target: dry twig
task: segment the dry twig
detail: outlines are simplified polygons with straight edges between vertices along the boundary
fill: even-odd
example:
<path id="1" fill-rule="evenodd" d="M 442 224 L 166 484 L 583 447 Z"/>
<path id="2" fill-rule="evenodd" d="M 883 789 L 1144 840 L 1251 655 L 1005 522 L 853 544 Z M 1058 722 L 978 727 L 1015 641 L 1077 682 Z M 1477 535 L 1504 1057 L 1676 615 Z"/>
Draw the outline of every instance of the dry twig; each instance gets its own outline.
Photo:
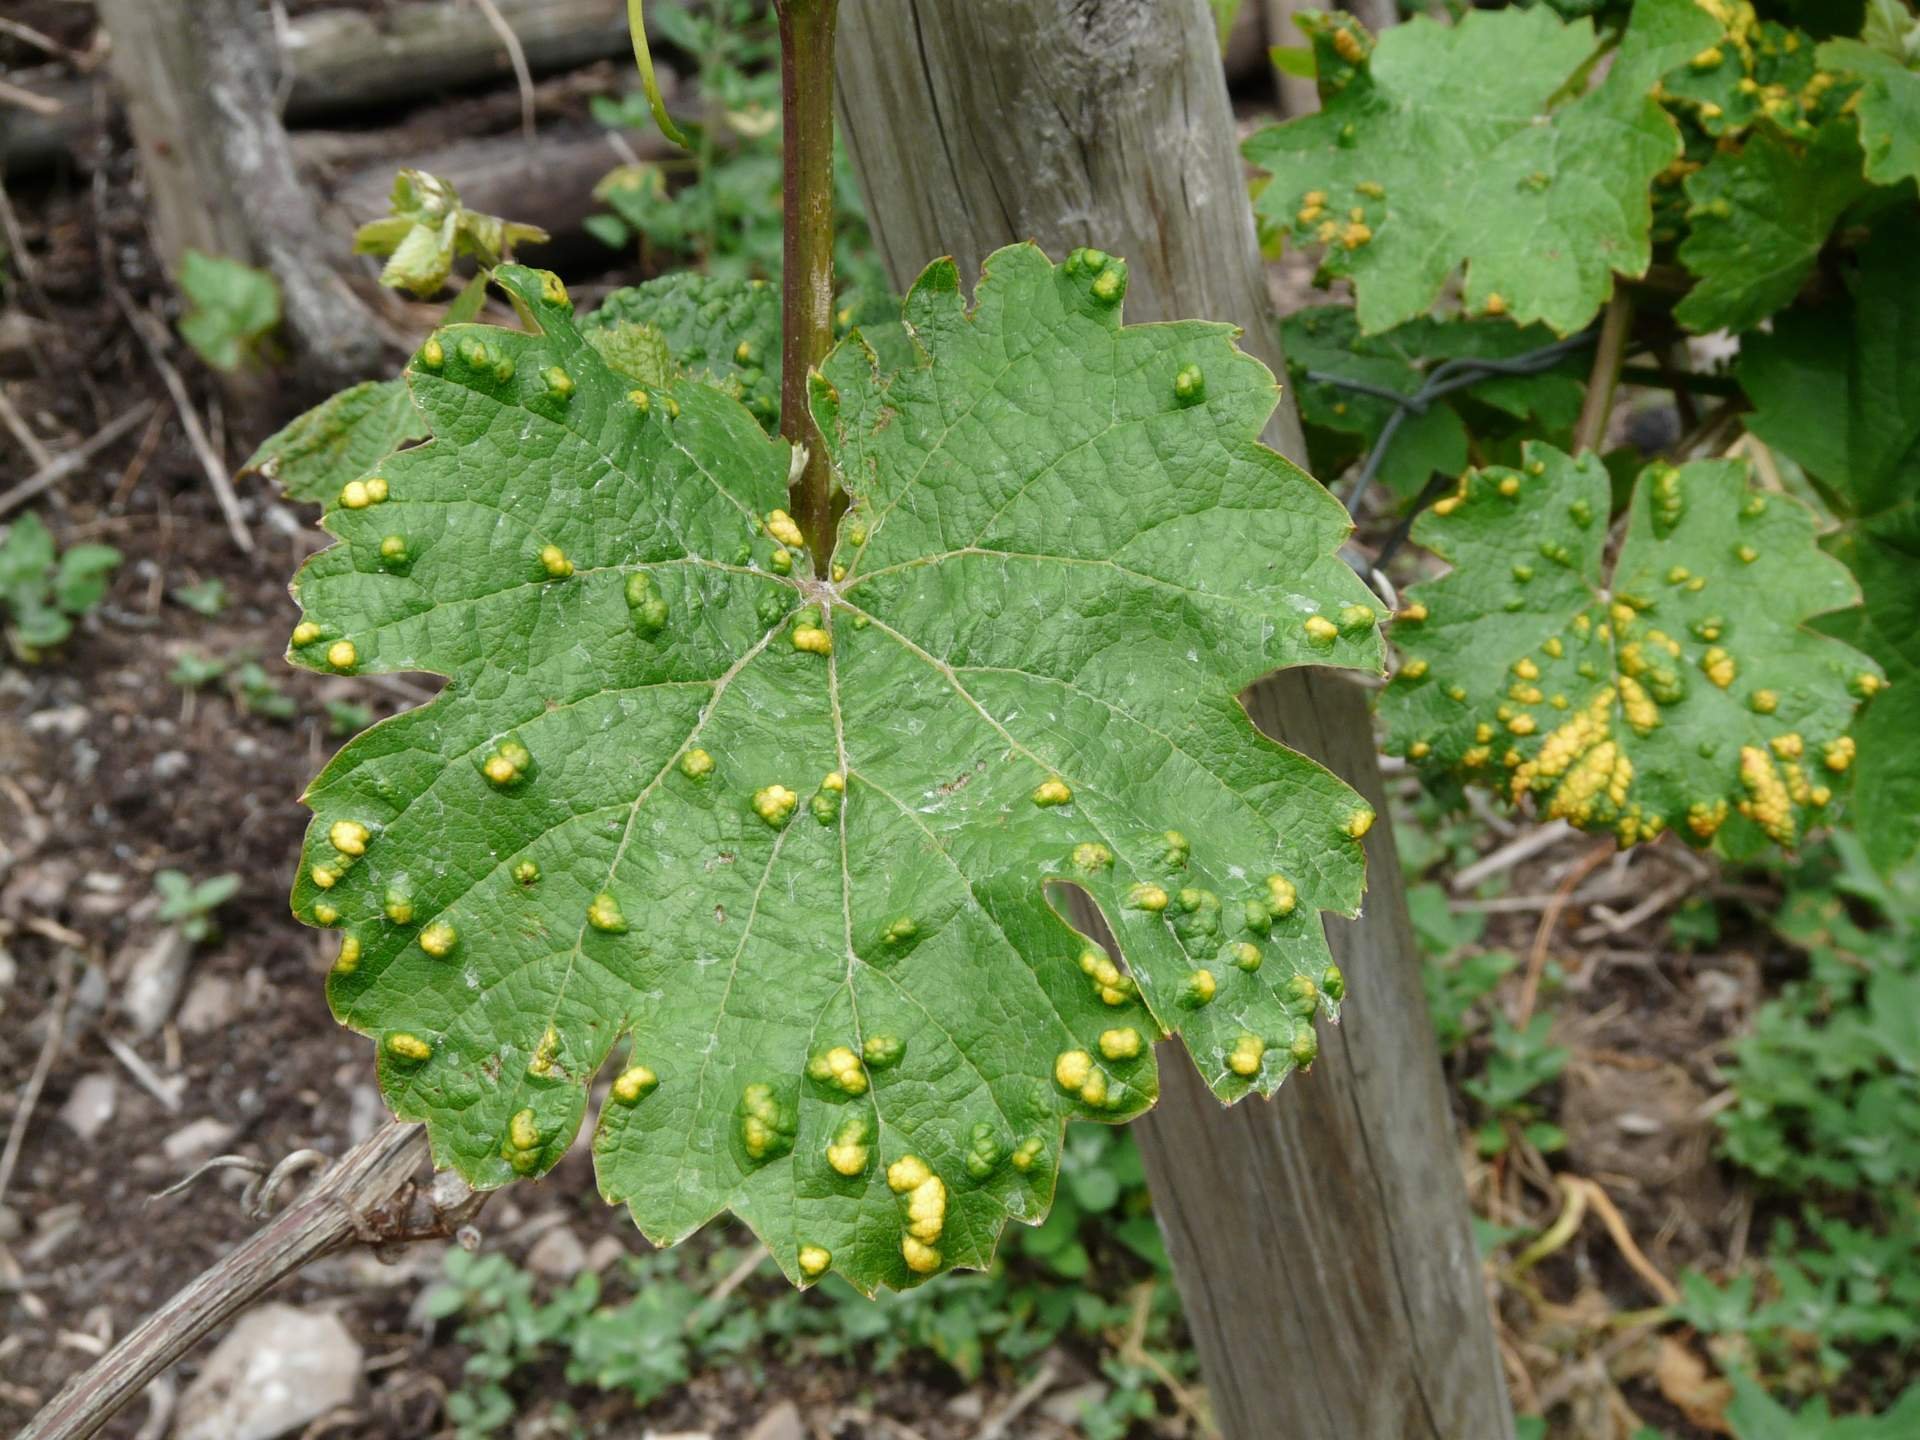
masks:
<path id="1" fill-rule="evenodd" d="M 154 401 L 145 401 L 117 417 L 82 444 L 59 455 L 37 462 L 40 466 L 36 473 L 0 494 L 0 515 L 4 515 L 56 484 L 91 460 L 95 455 L 120 439 L 154 411 Z"/>
<path id="2" fill-rule="evenodd" d="M 63 950 L 57 958 L 56 993 L 48 1014 L 48 1031 L 35 1065 L 23 1090 L 10 1126 L 4 1150 L 0 1150 L 0 1199 L 4 1199 L 37 1101 L 64 1041 L 66 1013 L 73 989 L 73 963 L 71 954 Z"/>

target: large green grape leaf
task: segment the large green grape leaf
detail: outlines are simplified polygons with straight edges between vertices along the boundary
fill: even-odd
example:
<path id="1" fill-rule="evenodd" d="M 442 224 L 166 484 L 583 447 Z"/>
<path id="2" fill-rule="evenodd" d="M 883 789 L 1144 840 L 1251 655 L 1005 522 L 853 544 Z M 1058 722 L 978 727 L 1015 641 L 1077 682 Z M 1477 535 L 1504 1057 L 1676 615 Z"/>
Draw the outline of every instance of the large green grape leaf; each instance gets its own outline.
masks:
<path id="1" fill-rule="evenodd" d="M 778 288 L 762 280 L 732 281 L 687 270 L 613 292 L 579 323 L 583 332 L 602 340 L 628 326 L 642 326 L 663 341 L 674 362 L 690 375 L 719 386 L 743 401 L 770 432 L 777 427 L 779 407 L 780 305 Z"/>
<path id="2" fill-rule="evenodd" d="M 1822 127 L 1808 145 L 1789 140 L 1770 129 L 1755 130 L 1740 148 L 1720 153 L 1686 180 L 1691 232 L 1678 250 L 1679 258 L 1700 280 L 1675 308 L 1675 317 L 1694 331 L 1747 330 L 1792 300 L 1812 268 L 1836 220 L 1864 191 L 1858 146 L 1851 123 L 1841 118 Z"/>
<path id="3" fill-rule="evenodd" d="M 1904 179 L 1920 180 L 1920 67 L 1920 54 L 1906 63 L 1878 49 L 1854 40 L 1831 40 L 1819 47 L 1818 58 L 1822 67 L 1849 72 L 1861 79 L 1861 88 L 1849 107 L 1857 117 L 1866 177 L 1877 185 L 1893 185 Z"/>
<path id="4" fill-rule="evenodd" d="M 1731 816 L 1789 847 L 1821 814 L 1852 755 L 1845 733 L 1856 692 L 1879 673 L 1866 657 L 1808 627 L 1809 617 L 1853 604 L 1859 595 L 1845 568 L 1816 549 L 1810 512 L 1790 499 L 1749 492 L 1744 463 L 1718 460 L 1648 467 L 1637 480 L 1618 557 L 1607 565 L 1609 477 L 1597 455 L 1574 458 L 1536 443 L 1520 469 L 1478 470 L 1415 524 L 1414 538 L 1453 563 L 1450 574 L 1414 588 L 1393 629 L 1402 661 L 1381 702 L 1396 752 L 1520 797 L 1531 795 L 1544 813 L 1633 842 L 1673 829 L 1695 844 L 1706 843 Z"/>
<path id="5" fill-rule="evenodd" d="M 1176 1029 L 1217 1095 L 1266 1093 L 1317 1051 L 1313 1017 L 1341 996 L 1318 914 L 1357 907 L 1369 808 L 1327 771 L 1256 733 L 1235 696 L 1272 668 L 1304 663 L 1378 667 L 1379 643 L 1369 594 L 1334 554 L 1349 526 L 1332 497 L 1256 440 L 1277 395 L 1271 376 L 1216 324 L 1119 325 L 1125 265 L 1084 251 L 1057 268 L 1031 246 L 993 255 L 969 311 L 950 261 L 931 267 L 907 301 L 918 363 L 883 378 L 856 339 L 836 350 L 816 384 L 815 413 L 852 500 L 829 579 L 815 579 L 783 512 L 790 456 L 732 397 L 692 380 L 649 391 L 612 371 L 578 329 L 555 278 L 510 265 L 497 272 L 534 333 L 460 325 L 429 340 L 408 375 L 434 438 L 390 461 L 323 522 L 340 540 L 301 571 L 293 658 L 316 669 L 444 674 L 443 695 L 353 740 L 315 780 L 295 913 L 345 931 L 328 994 L 341 1021 L 378 1039 L 381 1084 L 398 1113 L 427 1121 L 437 1159 L 487 1187 L 550 1168 L 576 1135 L 596 1073 L 625 1051 L 592 1140 L 600 1187 L 656 1241 L 673 1242 L 728 1208 L 748 1221 L 797 1279 L 835 1269 L 865 1291 L 988 1260 L 1003 1223 L 1046 1213 L 1067 1118 L 1126 1119 L 1155 1098 L 1154 1037 Z M 1066 925 L 1049 887 L 1084 886 L 1112 924 L 1122 953 L 1110 957 Z"/>
<path id="6" fill-rule="evenodd" d="M 1824 543 L 1852 569 L 1863 591 L 1863 606 L 1827 618 L 1821 627 L 1866 651 L 1881 664 L 1892 687 L 1861 710 L 1852 729 L 1859 749 L 1850 814 L 1874 864 L 1889 873 L 1920 856 L 1920 754 L 1912 740 L 1920 731 L 1920 390 L 1909 378 L 1920 371 L 1920 258 L 1895 226 L 1885 224 L 1849 279 L 1849 294 L 1815 308 L 1797 307 L 1777 317 L 1770 332 L 1743 339 L 1738 375 L 1754 406 L 1747 428 L 1824 481 L 1848 520 Z"/>
<path id="7" fill-rule="evenodd" d="M 1362 330 L 1375 333 L 1427 312 L 1456 268 L 1466 266 L 1461 291 L 1468 311 L 1506 313 L 1565 332 L 1584 326 L 1606 299 L 1615 273 L 1641 275 L 1649 262 L 1650 182 L 1679 152 L 1675 125 L 1646 93 L 1638 64 L 1557 109 L 1548 104 L 1594 49 L 1592 22 L 1563 23 L 1544 7 L 1469 12 L 1456 26 L 1417 17 L 1371 41 L 1351 17 L 1310 13 L 1299 21 L 1314 34 L 1323 101 L 1319 113 L 1267 128 L 1246 141 L 1246 156 L 1274 174 L 1256 204 L 1262 215 L 1303 242 L 1325 245 L 1324 274 L 1352 280 Z"/>
<path id="8" fill-rule="evenodd" d="M 342 391 L 301 415 L 263 442 L 241 468 L 241 474 L 259 473 L 278 484 L 291 498 L 312 503 L 332 502 L 346 483 L 366 474 L 395 449 L 425 437 L 426 429 L 401 379 L 365 382 Z"/>

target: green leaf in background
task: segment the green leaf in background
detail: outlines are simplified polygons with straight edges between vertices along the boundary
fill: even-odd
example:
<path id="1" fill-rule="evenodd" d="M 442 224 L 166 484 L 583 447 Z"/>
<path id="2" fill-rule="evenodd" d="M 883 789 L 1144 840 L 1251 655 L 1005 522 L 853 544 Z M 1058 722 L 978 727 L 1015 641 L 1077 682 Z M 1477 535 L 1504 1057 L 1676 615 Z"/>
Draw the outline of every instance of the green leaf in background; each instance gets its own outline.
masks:
<path id="1" fill-rule="evenodd" d="M 258 343 L 280 323 L 281 313 L 279 286 L 271 274 L 237 261 L 188 249 L 182 258 L 177 284 L 192 308 L 178 323 L 181 335 L 209 366 L 226 373 L 235 370 L 251 355 Z"/>
<path id="2" fill-rule="evenodd" d="M 1795 298 L 1840 214 L 1866 191 L 1853 124 L 1843 119 L 1827 123 L 1806 146 L 1767 130 L 1755 131 L 1739 149 L 1719 153 L 1685 181 L 1691 233 L 1679 248 L 1679 259 L 1701 280 L 1675 308 L 1675 317 L 1694 331 L 1747 330 Z"/>
<path id="3" fill-rule="evenodd" d="M 242 475 L 257 473 L 276 483 L 293 499 L 314 503 L 332 503 L 347 483 L 372 471 L 388 454 L 427 435 L 425 424 L 414 407 L 404 380 L 369 381 L 339 392 L 303 414 L 263 442 L 241 468 Z"/>
<path id="4" fill-rule="evenodd" d="M 1911 864 L 1920 852 L 1920 758 L 1912 739 L 1920 733 L 1920 391 L 1910 381 L 1920 370 L 1920 261 L 1908 238 L 1886 223 L 1882 234 L 1861 255 L 1843 299 L 1777 316 L 1770 332 L 1743 340 L 1738 375 L 1754 404 L 1747 428 L 1823 481 L 1848 519 L 1824 544 L 1853 570 L 1863 592 L 1863 606 L 1828 617 L 1821 627 L 1874 656 L 1892 686 L 1861 711 L 1852 729 L 1859 748 L 1851 816 L 1873 863 L 1886 874 Z"/>
<path id="5" fill-rule="evenodd" d="M 1517 327 L 1505 321 L 1416 319 L 1378 336 L 1362 336 L 1351 306 L 1333 305 L 1296 309 L 1282 321 L 1283 342 L 1303 420 L 1313 429 L 1355 437 L 1364 448 L 1374 445 L 1396 406 L 1388 399 L 1312 377 L 1331 376 L 1412 397 L 1438 363 L 1457 358 L 1509 359 L 1553 342 L 1545 327 Z M 1455 478 L 1468 464 L 1468 428 L 1456 406 L 1474 400 L 1519 421 L 1533 421 L 1549 435 L 1570 428 L 1580 408 L 1587 359 L 1575 354 L 1559 368 L 1532 375 L 1493 375 L 1404 420 L 1392 439 L 1378 474 L 1403 499 L 1417 496 L 1435 472 Z M 1330 474 L 1317 450 L 1315 466 Z M 1484 442 L 1491 427 L 1478 426 Z"/>
<path id="6" fill-rule="evenodd" d="M 1920 179 L 1920 52 L 1903 60 L 1856 40 L 1831 40 L 1818 48 L 1818 59 L 1821 66 L 1858 75 L 1862 86 L 1850 105 L 1858 121 L 1860 147 L 1864 153 L 1866 178 L 1878 185 L 1895 185 L 1903 179 Z M 1920 22 L 1915 22 L 1912 33 L 1920 33 Z"/>
<path id="7" fill-rule="evenodd" d="M 466 208 L 452 183 L 422 170 L 404 169 L 396 174 L 389 201 L 389 215 L 363 224 L 354 235 L 354 252 L 387 257 L 380 283 L 425 299 L 436 295 L 449 280 L 456 258 L 470 254 L 486 267 L 510 258 L 517 245 L 544 243 L 549 237 L 543 229 Z"/>
<path id="8" fill-rule="evenodd" d="M 770 433 L 777 428 L 779 408 L 780 298 L 778 287 L 761 280 L 725 281 L 688 270 L 614 292 L 579 323 L 583 334 L 602 347 L 629 326 L 642 326 L 660 337 L 680 372 L 718 386 L 740 399 Z"/>
<path id="9" fill-rule="evenodd" d="M 1868 658 L 1808 628 L 1809 617 L 1854 603 L 1858 593 L 1846 570 L 1817 551 L 1808 510 L 1789 499 L 1749 492 L 1745 465 L 1728 460 L 1649 466 L 1636 482 L 1623 545 L 1612 567 L 1605 565 L 1611 481 L 1596 455 L 1575 460 L 1545 445 L 1529 445 L 1523 467 L 1478 470 L 1415 524 L 1414 538 L 1454 564 L 1451 574 L 1414 588 L 1393 629 L 1402 664 L 1381 699 L 1395 752 L 1501 790 L 1516 802 L 1529 794 L 1544 813 L 1633 843 L 1672 829 L 1703 845 L 1735 816 L 1789 848 L 1823 813 L 1853 754 L 1845 733 L 1856 691 L 1878 681 Z"/>
<path id="10" fill-rule="evenodd" d="M 1737 1368 L 1728 1372 L 1734 1388 L 1734 1397 L 1725 1414 L 1739 1440 L 1907 1440 L 1920 1431 L 1920 1385 L 1910 1386 L 1890 1410 L 1878 1416 L 1832 1416 L 1825 1396 L 1811 1400 L 1797 1412 L 1791 1411 L 1769 1396 L 1760 1383 Z"/>
<path id="11" fill-rule="evenodd" d="M 1373 334 L 1425 313 L 1460 266 L 1465 309 L 1543 322 L 1562 334 L 1586 324 L 1608 296 L 1613 274 L 1640 275 L 1650 261 L 1648 184 L 1679 152 L 1674 124 L 1647 95 L 1635 66 L 1557 109 L 1548 104 L 1595 47 L 1591 21 L 1564 23 L 1544 7 L 1470 12 L 1455 26 L 1418 16 L 1372 41 L 1350 16 L 1309 14 L 1299 20 L 1313 37 L 1323 102 L 1320 112 L 1260 131 L 1245 143 L 1246 157 L 1274 174 L 1256 204 L 1261 214 L 1303 243 L 1324 245 L 1323 273 L 1353 281 L 1361 329 Z"/>
<path id="12" fill-rule="evenodd" d="M 836 1270 L 865 1291 L 988 1260 L 1004 1222 L 1046 1214 L 1067 1118 L 1125 1119 L 1153 1103 L 1156 1036 L 1175 1029 L 1219 1096 L 1267 1093 L 1318 1051 L 1313 1019 L 1342 995 L 1319 915 L 1358 907 L 1368 806 L 1318 765 L 1259 736 L 1235 697 L 1253 679 L 1288 664 L 1378 665 L 1374 604 L 1335 552 L 1350 527 L 1331 496 L 1256 440 L 1277 390 L 1221 324 L 1119 325 L 1125 264 L 1090 251 L 1055 266 L 1030 245 L 996 253 L 968 310 L 950 261 L 932 266 L 906 302 L 918 363 L 883 377 L 860 345 L 841 345 L 815 383 L 815 413 L 853 501 L 826 581 L 783 511 L 790 456 L 736 400 L 701 382 L 636 388 L 583 337 L 556 277 L 509 265 L 497 271 L 533 333 L 466 325 L 440 332 L 408 370 L 434 439 L 388 460 L 323 522 L 340 540 L 300 572 L 296 662 L 335 673 L 416 670 L 448 677 L 438 701 L 375 725 L 315 779 L 295 913 L 344 931 L 328 994 L 341 1021 L 378 1039 L 381 1084 L 397 1112 L 428 1122 L 436 1160 L 489 1187 L 551 1168 L 580 1129 L 596 1073 L 623 1051 L 592 1140 L 601 1191 L 664 1244 L 733 1209 L 797 1280 Z M 1119 937 L 1111 956 L 1064 922 L 1052 886 L 1090 893 Z"/>

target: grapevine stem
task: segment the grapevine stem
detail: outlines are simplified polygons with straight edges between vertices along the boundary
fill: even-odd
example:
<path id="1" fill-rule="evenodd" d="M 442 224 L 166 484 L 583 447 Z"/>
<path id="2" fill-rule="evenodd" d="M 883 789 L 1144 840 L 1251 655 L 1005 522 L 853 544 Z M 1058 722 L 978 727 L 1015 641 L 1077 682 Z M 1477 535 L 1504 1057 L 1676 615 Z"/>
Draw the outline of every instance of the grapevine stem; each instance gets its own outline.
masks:
<path id="1" fill-rule="evenodd" d="M 833 265 L 833 61 L 837 0 L 780 0 L 778 9 L 782 54 L 784 252 L 781 433 L 791 444 L 807 448 L 807 463 L 791 486 L 789 508 L 814 557 L 816 571 L 824 571 L 831 551 L 833 526 L 830 466 L 809 410 L 809 376 L 824 360 L 832 341 Z"/>
<path id="2" fill-rule="evenodd" d="M 1628 342 L 1632 319 L 1632 306 L 1623 288 L 1616 286 L 1603 318 L 1587 391 L 1572 437 L 1573 452 L 1577 455 L 1586 449 L 1599 449 L 1603 442 Z"/>

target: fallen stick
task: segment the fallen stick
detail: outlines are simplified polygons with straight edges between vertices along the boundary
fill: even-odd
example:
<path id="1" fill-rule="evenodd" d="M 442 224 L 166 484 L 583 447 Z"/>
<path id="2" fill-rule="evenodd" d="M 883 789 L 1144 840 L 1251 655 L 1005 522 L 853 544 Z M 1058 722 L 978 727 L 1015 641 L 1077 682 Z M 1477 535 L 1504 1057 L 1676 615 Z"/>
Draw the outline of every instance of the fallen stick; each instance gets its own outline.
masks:
<path id="1" fill-rule="evenodd" d="M 154 401 L 146 401 L 117 417 L 76 448 L 54 457 L 32 476 L 0 494 L 0 517 L 58 483 L 146 419 L 155 409 Z"/>
<path id="2" fill-rule="evenodd" d="M 113 288 L 114 300 L 128 321 L 167 388 L 191 445 L 205 472 L 234 541 L 241 551 L 251 554 L 255 545 L 240 510 L 226 467 L 214 451 L 180 375 L 165 357 L 163 339 L 154 333 L 158 323 L 136 307 L 116 284 Z"/>

